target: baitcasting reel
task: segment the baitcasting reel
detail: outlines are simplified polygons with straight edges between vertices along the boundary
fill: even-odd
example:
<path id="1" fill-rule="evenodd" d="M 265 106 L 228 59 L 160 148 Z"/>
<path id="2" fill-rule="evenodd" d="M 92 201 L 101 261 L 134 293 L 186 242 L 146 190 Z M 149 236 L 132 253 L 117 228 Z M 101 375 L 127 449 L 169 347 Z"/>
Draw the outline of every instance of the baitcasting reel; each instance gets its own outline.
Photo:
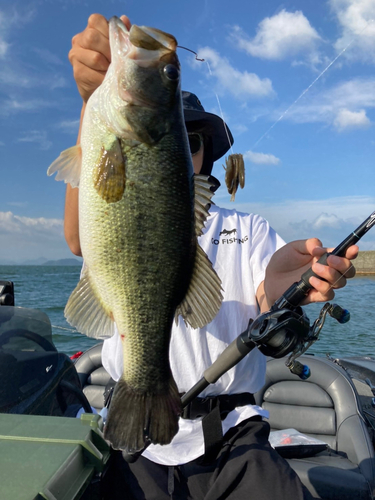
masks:
<path id="1" fill-rule="evenodd" d="M 310 375 L 310 371 L 308 367 L 295 360 L 302 355 L 312 344 L 318 340 L 320 332 L 324 324 L 327 314 L 334 318 L 342 324 L 350 320 L 350 313 L 336 304 L 326 303 L 321 310 L 319 316 L 310 328 L 310 321 L 300 306 L 280 309 L 276 305 L 269 311 L 260 315 L 253 321 L 249 325 L 247 330 L 240 335 L 241 339 L 246 343 L 253 343 L 264 355 L 276 358 L 280 358 L 290 354 L 285 365 L 289 368 L 291 372 L 306 380 Z"/>

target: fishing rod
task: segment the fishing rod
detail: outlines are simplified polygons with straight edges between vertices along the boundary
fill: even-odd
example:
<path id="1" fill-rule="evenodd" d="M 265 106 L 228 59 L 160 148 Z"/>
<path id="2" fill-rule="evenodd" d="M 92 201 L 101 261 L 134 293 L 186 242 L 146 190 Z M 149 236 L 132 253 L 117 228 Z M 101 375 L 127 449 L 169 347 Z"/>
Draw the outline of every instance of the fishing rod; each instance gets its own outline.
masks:
<path id="1" fill-rule="evenodd" d="M 326 303 L 321 310 L 319 316 L 311 326 L 308 318 L 300 305 L 313 287 L 309 282 L 311 276 L 319 277 L 310 269 L 301 275 L 301 280 L 292 284 L 273 305 L 270 310 L 257 316 L 254 320 L 250 319 L 247 329 L 243 332 L 225 349 L 211 366 L 206 369 L 201 379 L 188 391 L 181 397 L 182 409 L 186 408 L 205 388 L 214 383 L 225 373 L 239 362 L 256 347 L 265 355 L 275 358 L 280 358 L 290 354 L 285 363 L 289 370 L 304 380 L 311 375 L 310 368 L 295 359 L 301 355 L 317 340 L 328 314 L 340 323 L 346 323 L 350 318 L 350 313 L 336 304 Z M 350 246 L 358 242 L 371 228 L 375 223 L 375 211 L 367 218 L 331 252 L 327 252 L 317 261 L 326 266 L 329 255 L 343 257 Z M 145 445 L 142 450 L 122 452 L 125 460 L 134 463 L 149 445 L 150 442 L 145 435 Z"/>
<path id="2" fill-rule="evenodd" d="M 288 305 L 290 307 L 294 307 L 299 305 L 313 287 L 310 285 L 309 281 L 310 277 L 314 276 L 320 278 L 310 269 L 303 274 L 300 281 L 298 283 L 294 283 L 275 303 L 272 307 L 272 309 L 277 308 L 282 308 Z M 375 211 L 370 216 L 363 221 L 358 228 L 349 235 L 331 252 L 324 254 L 317 262 L 327 266 L 327 260 L 330 255 L 338 256 L 341 257 L 345 255 L 347 249 L 359 241 L 371 228 L 375 223 Z"/>

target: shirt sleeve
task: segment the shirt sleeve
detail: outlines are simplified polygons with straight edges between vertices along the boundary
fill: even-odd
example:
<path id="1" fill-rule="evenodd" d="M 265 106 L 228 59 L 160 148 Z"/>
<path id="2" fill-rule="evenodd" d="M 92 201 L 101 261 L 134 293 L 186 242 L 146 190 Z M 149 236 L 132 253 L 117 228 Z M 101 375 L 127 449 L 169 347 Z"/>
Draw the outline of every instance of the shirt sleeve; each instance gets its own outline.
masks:
<path id="1" fill-rule="evenodd" d="M 251 232 L 251 242 L 250 265 L 253 275 L 254 289 L 257 290 L 260 284 L 264 281 L 266 268 L 273 254 L 280 248 L 285 245 L 284 241 L 269 224 L 265 219 L 258 215 L 254 215 L 252 219 Z"/>

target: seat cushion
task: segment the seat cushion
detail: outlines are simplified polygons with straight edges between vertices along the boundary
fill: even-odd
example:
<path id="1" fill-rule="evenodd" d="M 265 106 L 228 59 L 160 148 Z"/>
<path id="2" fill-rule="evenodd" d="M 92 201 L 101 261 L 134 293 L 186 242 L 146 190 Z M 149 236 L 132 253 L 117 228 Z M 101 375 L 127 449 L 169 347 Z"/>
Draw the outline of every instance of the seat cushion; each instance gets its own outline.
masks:
<path id="1" fill-rule="evenodd" d="M 301 459 L 287 459 L 288 463 L 296 472 L 305 486 L 307 487 L 314 498 L 330 500 L 371 500 L 372 498 L 369 485 L 359 468 L 342 455 L 329 451 L 325 451 L 313 457 Z"/>

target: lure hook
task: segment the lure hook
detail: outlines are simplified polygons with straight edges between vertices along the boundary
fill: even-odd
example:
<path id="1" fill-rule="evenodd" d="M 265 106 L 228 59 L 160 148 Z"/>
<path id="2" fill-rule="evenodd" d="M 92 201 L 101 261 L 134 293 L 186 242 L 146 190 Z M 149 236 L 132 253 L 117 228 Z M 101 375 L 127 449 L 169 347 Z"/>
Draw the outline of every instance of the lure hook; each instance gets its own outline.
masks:
<path id="1" fill-rule="evenodd" d="M 179 46 L 176 47 L 181 48 L 190 52 L 194 54 L 195 54 L 196 57 L 194 58 L 198 61 L 204 62 L 206 60 L 204 59 L 198 58 L 198 54 L 194 51 L 188 48 L 181 46 L 177 45 Z"/>

